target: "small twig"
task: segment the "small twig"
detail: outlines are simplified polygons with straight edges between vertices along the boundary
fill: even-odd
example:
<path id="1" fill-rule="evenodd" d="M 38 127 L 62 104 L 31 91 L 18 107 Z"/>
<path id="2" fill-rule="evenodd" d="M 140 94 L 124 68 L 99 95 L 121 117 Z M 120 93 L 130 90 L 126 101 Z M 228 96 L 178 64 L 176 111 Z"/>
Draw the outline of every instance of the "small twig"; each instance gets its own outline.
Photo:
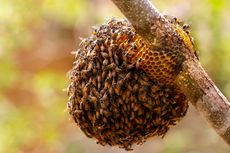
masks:
<path id="1" fill-rule="evenodd" d="M 139 34 L 149 43 L 150 47 L 161 46 L 167 47 L 171 49 L 178 48 L 182 51 L 186 59 L 182 65 L 182 69 L 180 73 L 175 81 L 176 85 L 178 85 L 189 100 L 196 108 L 206 119 L 221 137 L 230 145 L 230 104 L 228 101 L 211 80 L 201 66 L 199 62 L 193 54 L 191 50 L 185 45 L 179 35 L 175 33 L 175 29 L 171 25 L 168 20 L 164 18 L 164 16 L 160 14 L 156 8 L 151 4 L 149 0 L 112 0 L 115 4 L 121 11 L 131 23 Z"/>

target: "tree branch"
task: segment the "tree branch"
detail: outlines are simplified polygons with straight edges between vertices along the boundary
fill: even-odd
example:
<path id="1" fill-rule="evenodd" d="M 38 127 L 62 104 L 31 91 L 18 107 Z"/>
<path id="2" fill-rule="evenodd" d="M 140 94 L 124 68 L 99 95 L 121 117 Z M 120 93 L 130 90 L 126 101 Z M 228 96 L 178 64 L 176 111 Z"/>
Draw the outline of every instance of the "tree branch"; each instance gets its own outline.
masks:
<path id="1" fill-rule="evenodd" d="M 191 48 L 188 48 L 181 38 L 179 34 L 175 33 L 175 29 L 171 25 L 167 19 L 165 19 L 163 15 L 159 13 L 157 9 L 153 6 L 149 0 L 112 0 L 114 3 L 121 11 L 131 23 L 139 34 L 149 43 L 150 47 L 154 48 L 156 45 L 167 47 L 171 49 L 179 48 L 185 57 L 185 60 L 182 65 L 182 69 L 175 81 L 175 84 L 179 86 L 188 99 L 195 107 L 205 118 L 211 125 L 220 136 L 230 145 L 230 104 L 223 94 L 219 90 L 211 80 L 201 66 L 199 62 L 196 58 L 192 53 Z"/>

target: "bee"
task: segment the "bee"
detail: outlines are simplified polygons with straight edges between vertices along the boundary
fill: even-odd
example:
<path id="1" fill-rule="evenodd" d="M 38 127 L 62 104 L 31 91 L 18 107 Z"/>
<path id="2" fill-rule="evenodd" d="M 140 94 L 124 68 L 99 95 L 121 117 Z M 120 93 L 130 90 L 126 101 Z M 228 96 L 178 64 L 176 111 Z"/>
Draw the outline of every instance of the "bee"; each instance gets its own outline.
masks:
<path id="1" fill-rule="evenodd" d="M 132 90 L 134 91 L 132 92 L 137 92 L 138 88 L 139 90 L 139 86 L 140 85 L 136 84 L 134 85 Z"/>
<path id="2" fill-rule="evenodd" d="M 101 54 L 104 59 L 108 58 L 109 55 L 107 54 L 109 53 L 101 52 Z"/>
<path id="3" fill-rule="evenodd" d="M 139 109 L 139 106 L 136 104 L 135 103 L 132 107 L 135 112 Z"/>
<path id="4" fill-rule="evenodd" d="M 132 72 L 130 72 L 127 74 L 126 75 L 124 79 L 125 80 L 130 80 L 132 76 Z"/>
<path id="5" fill-rule="evenodd" d="M 96 111 L 96 117 L 98 120 L 100 116 L 100 112 L 98 111 Z"/>
<path id="6" fill-rule="evenodd" d="M 103 111 L 105 112 L 103 112 L 106 117 L 109 117 L 110 116 L 110 112 L 105 110 Z"/>
<path id="7" fill-rule="evenodd" d="M 124 103 L 122 107 L 125 112 L 127 112 L 128 108 L 127 110 L 127 105 L 125 104 Z"/>
<path id="8" fill-rule="evenodd" d="M 124 61 L 128 61 L 128 59 L 126 55 L 126 53 L 122 53 L 122 60 Z M 123 61 L 123 63 L 124 63 L 124 62 Z"/>
<path id="9" fill-rule="evenodd" d="M 89 62 L 88 69 L 87 67 L 88 72 L 92 70 L 93 66 L 93 62 Z"/>
<path id="10" fill-rule="evenodd" d="M 125 121 L 125 123 L 128 124 L 129 122 L 129 120 L 126 116 Z"/>
<path id="11" fill-rule="evenodd" d="M 89 96 L 88 98 L 90 102 L 94 103 L 95 105 L 97 102 L 97 98 L 93 96 Z"/>
<path id="12" fill-rule="evenodd" d="M 120 96 L 122 96 L 122 100 L 125 101 L 126 99 L 126 94 L 124 93 Z"/>
<path id="13" fill-rule="evenodd" d="M 73 104 L 71 102 L 67 102 L 67 105 L 68 109 L 72 110 L 73 108 Z"/>
<path id="14" fill-rule="evenodd" d="M 134 94 L 132 93 L 130 96 L 129 100 L 132 102 L 136 102 L 136 98 Z"/>
<path id="15" fill-rule="evenodd" d="M 160 107 L 156 107 L 158 108 L 155 108 L 152 110 L 158 114 L 161 114 L 162 108 Z"/>
<path id="16" fill-rule="evenodd" d="M 82 70 L 81 73 L 81 77 L 86 80 L 87 80 L 87 79 L 89 75 L 89 71 L 87 70 Z"/>
<path id="17" fill-rule="evenodd" d="M 93 116 L 89 110 L 87 114 L 87 115 L 90 121 L 91 119 L 92 121 Z"/>
<path id="18" fill-rule="evenodd" d="M 109 38 L 106 38 L 105 42 L 104 43 L 105 47 L 106 45 L 106 49 L 109 45 L 110 47 L 110 45 L 109 41 L 110 43 Z"/>
<path id="19" fill-rule="evenodd" d="M 127 89 L 125 94 L 123 95 L 125 95 L 127 100 L 129 100 L 131 94 L 131 90 L 133 89 Z M 131 86 L 130 85 L 130 87 L 131 87 Z"/>
<path id="20" fill-rule="evenodd" d="M 117 31 L 116 31 L 112 33 L 111 32 L 111 37 L 114 38 L 117 36 L 117 32 L 116 34 Z M 112 38 L 111 42 L 112 40 L 113 40 Z M 112 44 L 113 43 L 111 43 L 111 44 Z"/>
<path id="21" fill-rule="evenodd" d="M 95 50 L 99 50 L 100 47 L 98 43 L 96 43 L 94 49 Z"/>
<path id="22" fill-rule="evenodd" d="M 143 111 L 141 107 L 139 107 L 138 110 L 137 115 L 139 116 L 143 114 Z"/>
<path id="23" fill-rule="evenodd" d="M 110 62 L 106 59 L 104 59 L 103 64 L 103 66 L 107 66 L 109 63 Z"/>
<path id="24" fill-rule="evenodd" d="M 109 99 L 108 94 L 106 91 L 101 99 L 102 101 L 106 101 L 109 100 L 108 97 Z"/>
<path id="25" fill-rule="evenodd" d="M 159 92 L 159 96 L 163 97 L 164 93 L 161 89 Z"/>
<path id="26" fill-rule="evenodd" d="M 184 24 L 182 27 L 184 31 L 188 34 L 189 34 L 190 25 L 188 24 Z"/>
<path id="27" fill-rule="evenodd" d="M 102 78 L 101 76 L 102 83 L 104 81 L 106 76 L 106 72 L 104 70 L 102 73 Z"/>
<path id="28" fill-rule="evenodd" d="M 104 45 L 102 44 L 100 48 L 101 51 L 103 52 L 105 49 Z"/>
<path id="29" fill-rule="evenodd" d="M 113 87 L 109 87 L 111 88 L 108 88 L 109 94 L 112 95 L 113 95 L 114 92 Z"/>
<path id="30" fill-rule="evenodd" d="M 105 70 L 111 70 L 116 68 L 116 64 L 114 63 L 109 64 L 108 66 L 106 66 Z"/>
<path id="31" fill-rule="evenodd" d="M 135 64 L 133 63 L 131 64 L 126 64 L 126 68 L 129 70 L 133 69 L 135 66 Z"/>
<path id="32" fill-rule="evenodd" d="M 117 37 L 116 35 L 116 40 L 119 40 L 120 39 L 122 35 L 121 32 L 118 32 Z"/>
<path id="33" fill-rule="evenodd" d="M 112 79 L 112 73 L 113 72 L 109 71 L 108 78 L 106 79 Z"/>
<path id="34" fill-rule="evenodd" d="M 107 123 L 107 120 L 104 116 L 103 118 L 103 122 L 106 123 Z"/>
<path id="35" fill-rule="evenodd" d="M 119 129 L 119 122 L 116 122 L 115 124 L 115 128 L 118 129 Z"/>
<path id="36" fill-rule="evenodd" d="M 101 68 L 100 62 L 98 62 L 96 63 L 96 67 L 99 71 Z"/>
<path id="37" fill-rule="evenodd" d="M 161 124 L 161 120 L 160 117 L 156 117 L 153 121 L 153 124 L 156 126 Z"/>
<path id="38" fill-rule="evenodd" d="M 117 66 L 118 64 L 119 66 L 119 58 L 117 54 L 115 52 L 114 54 L 114 60 Z"/>
<path id="39" fill-rule="evenodd" d="M 114 70 L 112 72 L 112 77 L 115 78 L 117 74 L 117 72 L 118 71 Z"/>
<path id="40" fill-rule="evenodd" d="M 85 46 L 87 43 L 87 39 L 81 38 L 80 37 L 81 41 L 79 45 L 80 46 Z"/>
<path id="41" fill-rule="evenodd" d="M 89 81 L 90 84 L 91 82 L 91 87 L 94 87 L 92 86 L 96 87 L 97 86 L 97 82 L 96 77 L 91 77 Z"/>
<path id="42" fill-rule="evenodd" d="M 110 45 L 109 49 L 108 47 L 109 57 L 112 57 L 113 54 L 112 53 L 113 45 Z M 111 42 L 111 44 L 112 44 L 112 43 Z"/>
<path id="43" fill-rule="evenodd" d="M 151 88 L 151 92 L 155 93 L 161 89 L 157 86 L 155 85 L 152 85 Z"/>
<path id="44" fill-rule="evenodd" d="M 117 101 L 118 103 L 122 105 L 123 103 L 123 102 L 122 98 L 118 98 Z"/>
<path id="45" fill-rule="evenodd" d="M 82 127 L 79 128 L 84 132 L 84 133 L 87 137 L 92 138 L 93 137 L 89 132 L 85 132 L 87 131 Z"/>
<path id="46" fill-rule="evenodd" d="M 97 87 L 99 91 L 101 87 L 101 80 L 102 82 L 101 77 L 99 74 L 97 77 Z"/>
<path id="47" fill-rule="evenodd" d="M 93 72 L 92 70 L 93 75 L 96 75 L 98 72 L 96 68 L 93 68 Z"/>
<path id="48" fill-rule="evenodd" d="M 97 119 L 95 115 L 93 115 L 92 118 L 92 123 L 95 127 L 95 124 Z"/>
<path id="49" fill-rule="evenodd" d="M 143 119 L 141 118 L 136 118 L 135 120 L 137 124 L 143 124 Z"/>
<path id="50" fill-rule="evenodd" d="M 130 106 L 130 105 L 127 105 L 127 109 L 129 113 L 131 109 Z"/>
<path id="51" fill-rule="evenodd" d="M 141 65 L 144 60 L 143 58 L 139 58 L 136 63 L 135 67 L 137 68 L 135 69 L 140 69 L 141 67 Z"/>
<path id="52" fill-rule="evenodd" d="M 104 85 L 104 89 L 106 89 L 110 88 L 111 84 L 111 82 L 110 78 L 107 78 L 105 81 Z"/>
<path id="53" fill-rule="evenodd" d="M 120 121 L 119 126 L 122 130 L 124 127 L 123 123 L 121 122 Z"/>
<path id="54" fill-rule="evenodd" d="M 131 110 L 130 120 L 133 120 L 135 117 L 135 113 L 132 111 Z"/>
<path id="55" fill-rule="evenodd" d="M 146 93 L 144 92 L 140 92 L 139 91 L 138 96 L 139 101 L 141 101 L 145 102 L 146 100 Z"/>
<path id="56" fill-rule="evenodd" d="M 92 88 L 91 91 L 92 95 L 94 95 L 98 100 L 100 96 L 100 95 L 98 91 L 94 88 Z"/>
<path id="57" fill-rule="evenodd" d="M 88 97 L 89 93 L 89 88 L 86 84 L 86 86 L 84 86 L 83 91 L 83 97 Z"/>
<path id="58" fill-rule="evenodd" d="M 103 111 L 102 107 L 99 111 L 99 114 L 102 115 L 103 115 Z"/>
<path id="59" fill-rule="evenodd" d="M 90 110 L 90 105 L 88 101 L 85 101 L 84 105 L 84 109 L 87 111 Z"/>
<path id="60" fill-rule="evenodd" d="M 93 35 L 97 35 L 98 29 L 95 28 L 97 27 L 93 27 Z"/>

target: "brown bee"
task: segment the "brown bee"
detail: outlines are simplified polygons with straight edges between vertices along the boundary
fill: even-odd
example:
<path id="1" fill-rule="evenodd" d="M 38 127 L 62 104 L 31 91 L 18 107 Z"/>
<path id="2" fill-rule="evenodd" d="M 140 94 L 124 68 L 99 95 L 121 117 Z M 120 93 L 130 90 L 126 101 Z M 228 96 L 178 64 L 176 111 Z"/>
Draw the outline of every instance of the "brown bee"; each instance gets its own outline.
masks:
<path id="1" fill-rule="evenodd" d="M 105 46 L 104 48 L 103 43 L 100 48 L 101 51 L 103 52 L 105 50 Z"/>
<path id="2" fill-rule="evenodd" d="M 110 88 L 111 84 L 111 82 L 110 78 L 107 78 L 105 81 L 104 85 L 104 89 L 106 89 Z"/>
<path id="3" fill-rule="evenodd" d="M 137 92 L 137 91 L 139 87 L 139 86 L 140 85 L 136 84 L 134 85 L 132 90 L 134 91 L 132 92 Z"/>
<path id="4" fill-rule="evenodd" d="M 115 52 L 114 56 L 114 60 L 117 66 L 118 64 L 119 66 L 119 58 L 117 54 Z"/>
<path id="5" fill-rule="evenodd" d="M 104 41 L 104 45 L 108 48 L 109 45 L 110 47 L 110 45 L 109 41 L 110 43 L 109 38 L 106 38 L 105 43 Z"/>
<path id="6" fill-rule="evenodd" d="M 111 96 L 112 96 L 114 92 L 113 87 L 111 87 L 107 89 L 109 90 L 108 91 Z"/>
<path id="7" fill-rule="evenodd" d="M 118 103 L 122 105 L 123 103 L 123 102 L 122 98 L 118 98 L 117 101 Z"/>
<path id="8" fill-rule="evenodd" d="M 108 98 L 108 93 L 106 91 L 101 99 L 103 101 L 107 101 L 109 97 Z"/>
<path id="9" fill-rule="evenodd" d="M 182 26 L 183 30 L 187 32 L 187 35 L 189 33 L 190 25 L 189 24 L 185 24 Z"/>
<path id="10" fill-rule="evenodd" d="M 83 91 L 83 97 L 87 97 L 89 93 L 89 87 L 88 86 L 84 86 Z"/>
<path id="11" fill-rule="evenodd" d="M 93 62 L 91 62 L 88 64 L 88 68 L 87 69 L 89 73 L 92 69 L 93 67 Z"/>
<path id="12" fill-rule="evenodd" d="M 105 59 L 109 57 L 108 53 L 105 52 L 101 52 L 102 57 Z"/>
<path id="13" fill-rule="evenodd" d="M 68 109 L 72 110 L 73 106 L 71 102 L 67 102 L 67 105 Z"/>
<path id="14" fill-rule="evenodd" d="M 84 104 L 84 108 L 86 111 L 90 110 L 90 105 L 88 101 L 85 101 Z"/>
<path id="15" fill-rule="evenodd" d="M 81 73 L 82 78 L 86 80 L 87 80 L 87 79 L 89 75 L 89 72 L 91 71 L 86 70 L 82 70 Z"/>
<path id="16" fill-rule="evenodd" d="M 97 98 L 93 96 L 89 96 L 88 98 L 90 102 L 94 103 L 95 105 L 97 101 Z"/>
<path id="17" fill-rule="evenodd" d="M 109 54 L 109 57 L 112 57 L 114 55 L 112 53 L 113 45 L 109 45 L 111 46 L 108 48 L 109 53 L 108 51 Z M 112 44 L 114 43 L 109 43 Z"/>
<path id="18" fill-rule="evenodd" d="M 116 64 L 114 63 L 109 64 L 108 67 L 107 65 L 105 70 L 111 70 L 115 68 L 116 68 Z"/>
<path id="19" fill-rule="evenodd" d="M 117 121 L 115 124 L 115 128 L 118 129 L 119 129 L 119 123 Z"/>
<path id="20" fill-rule="evenodd" d="M 92 95 L 93 95 L 97 98 L 99 98 L 100 95 L 98 91 L 94 88 L 92 88 L 91 91 Z"/>
<path id="21" fill-rule="evenodd" d="M 103 66 L 107 66 L 109 63 L 109 62 L 106 58 L 103 62 Z"/>
<path id="22" fill-rule="evenodd" d="M 130 72 L 125 76 L 124 80 L 130 80 L 132 75 L 132 72 Z"/>
<path id="23" fill-rule="evenodd" d="M 102 83 L 104 81 L 106 76 L 106 72 L 104 70 L 102 73 L 102 78 L 101 76 Z"/>
<path id="24" fill-rule="evenodd" d="M 91 87 L 94 87 L 92 86 L 96 87 L 97 86 L 97 82 L 96 77 L 91 77 L 89 81 L 90 84 L 91 82 Z"/>

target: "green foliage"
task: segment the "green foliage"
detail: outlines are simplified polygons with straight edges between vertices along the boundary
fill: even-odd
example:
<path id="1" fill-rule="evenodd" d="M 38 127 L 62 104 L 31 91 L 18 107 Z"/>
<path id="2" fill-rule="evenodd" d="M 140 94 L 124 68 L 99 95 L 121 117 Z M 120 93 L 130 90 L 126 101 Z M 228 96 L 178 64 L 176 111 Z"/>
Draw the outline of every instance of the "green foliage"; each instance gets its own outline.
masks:
<path id="1" fill-rule="evenodd" d="M 116 16 L 121 17 L 121 13 L 117 9 L 110 1 L 102 0 L 33 0 L 0 0 L 0 7 L 0 86 L 0 152 L 41 152 L 48 153 L 52 152 L 59 153 L 65 152 L 69 153 L 98 152 L 101 150 L 105 152 L 114 152 L 114 150 L 96 145 L 91 139 L 87 139 L 73 123 L 69 121 L 69 117 L 65 110 L 67 99 L 66 92 L 62 91 L 67 87 L 67 81 L 66 72 L 71 68 L 73 57 L 70 52 L 76 49 L 79 42 L 78 37 L 83 37 L 87 35 L 91 26 L 103 22 L 106 17 Z M 230 43 L 230 22 L 229 18 L 230 10 L 230 0 L 207 0 L 203 1 L 197 0 L 190 1 L 178 0 L 157 0 L 153 3 L 162 11 L 167 10 L 166 14 L 177 16 L 191 23 L 192 27 L 192 33 L 195 37 L 196 47 L 199 52 L 202 64 L 220 89 L 230 98 Z M 178 127 L 168 133 L 165 138 L 160 144 L 148 150 L 145 149 L 145 144 L 135 152 L 153 152 L 154 148 L 159 153 L 166 153 L 215 152 L 228 153 L 229 149 L 224 143 L 206 124 L 197 114 L 197 112 L 191 111 Z M 159 141 L 153 139 L 148 141 L 153 145 Z"/>

